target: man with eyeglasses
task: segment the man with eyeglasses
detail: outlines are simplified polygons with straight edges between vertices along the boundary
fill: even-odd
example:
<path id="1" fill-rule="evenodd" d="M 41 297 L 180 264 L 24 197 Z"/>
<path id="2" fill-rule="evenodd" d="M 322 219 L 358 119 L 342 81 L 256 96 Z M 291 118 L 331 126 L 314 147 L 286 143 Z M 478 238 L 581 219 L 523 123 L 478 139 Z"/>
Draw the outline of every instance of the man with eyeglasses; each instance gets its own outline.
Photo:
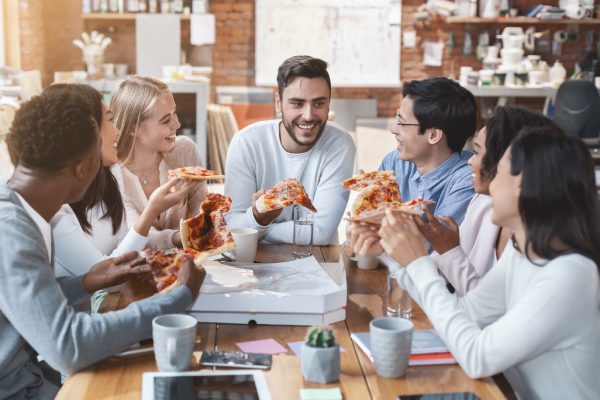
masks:
<path id="1" fill-rule="evenodd" d="M 471 171 L 467 163 L 472 154 L 468 151 L 462 150 L 468 138 L 472 136 L 476 129 L 476 107 L 473 95 L 454 81 L 443 77 L 436 77 L 423 80 L 406 82 L 403 86 L 403 100 L 397 112 L 396 123 L 392 130 L 398 144 L 396 149 L 386 155 L 381 164 L 380 170 L 394 170 L 397 178 L 402 200 L 406 201 L 420 197 L 434 201 L 434 214 L 448 216 L 458 224 L 462 222 L 469 202 L 474 194 Z"/>

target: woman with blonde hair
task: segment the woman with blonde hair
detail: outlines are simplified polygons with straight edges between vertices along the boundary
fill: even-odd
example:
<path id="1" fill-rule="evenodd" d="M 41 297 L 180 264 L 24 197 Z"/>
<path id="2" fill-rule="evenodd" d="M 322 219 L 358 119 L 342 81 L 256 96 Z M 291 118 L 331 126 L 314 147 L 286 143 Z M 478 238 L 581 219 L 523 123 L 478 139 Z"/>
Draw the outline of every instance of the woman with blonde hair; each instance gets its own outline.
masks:
<path id="1" fill-rule="evenodd" d="M 121 166 L 123 181 L 121 191 L 128 221 L 131 225 L 138 219 L 146 206 L 150 195 L 160 186 L 168 182 L 167 170 L 187 166 L 203 166 L 196 144 L 188 138 L 175 135 L 180 126 L 178 119 L 173 95 L 165 83 L 151 77 L 133 76 L 123 82 L 111 97 L 110 106 L 115 125 L 120 132 L 117 144 L 117 153 Z M 165 211 L 154 221 L 149 244 L 153 247 L 162 248 L 181 245 L 181 238 L 178 230 L 180 219 L 196 213 L 207 189 L 205 183 L 201 183 L 196 190 L 192 190 L 184 202 Z"/>

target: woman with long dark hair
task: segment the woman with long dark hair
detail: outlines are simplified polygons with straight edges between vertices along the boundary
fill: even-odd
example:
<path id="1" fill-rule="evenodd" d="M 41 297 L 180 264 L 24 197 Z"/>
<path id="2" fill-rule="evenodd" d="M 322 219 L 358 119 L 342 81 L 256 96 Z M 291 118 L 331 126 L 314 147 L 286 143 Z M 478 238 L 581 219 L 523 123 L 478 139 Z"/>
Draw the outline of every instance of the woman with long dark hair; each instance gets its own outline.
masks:
<path id="1" fill-rule="evenodd" d="M 68 91 L 91 107 L 102 138 L 102 166 L 81 200 L 62 207 L 51 221 L 55 242 L 55 275 L 60 276 L 78 276 L 85 273 L 94 264 L 105 258 L 123 254 L 129 251 L 141 251 L 147 244 L 150 227 L 159 214 L 174 205 L 181 203 L 190 190 L 194 188 L 194 184 L 188 184 L 178 187 L 176 180 L 171 180 L 154 191 L 140 217 L 129 230 L 127 226 L 123 202 L 120 192 L 122 180 L 118 169 L 114 169 L 114 175 L 110 168 L 118 162 L 116 144 L 119 133 L 113 124 L 110 110 L 106 108 L 98 91 L 87 85 L 62 85 L 51 86 L 47 92 L 60 91 Z"/>
<path id="2" fill-rule="evenodd" d="M 421 306 L 465 372 L 474 379 L 503 372 L 520 398 L 534 399 L 597 398 L 600 388 L 598 373 L 600 369 L 600 237 L 599 210 L 593 164 L 589 151 L 580 139 L 566 135 L 556 126 L 523 130 L 503 155 L 490 188 L 493 206 L 492 221 L 514 233 L 496 266 L 485 275 L 477 287 L 461 298 L 449 293 L 431 257 L 421 256 L 424 245 L 414 220 L 388 213 L 379 232 L 382 246 L 397 262 L 407 267 L 395 271 L 399 282 Z"/>

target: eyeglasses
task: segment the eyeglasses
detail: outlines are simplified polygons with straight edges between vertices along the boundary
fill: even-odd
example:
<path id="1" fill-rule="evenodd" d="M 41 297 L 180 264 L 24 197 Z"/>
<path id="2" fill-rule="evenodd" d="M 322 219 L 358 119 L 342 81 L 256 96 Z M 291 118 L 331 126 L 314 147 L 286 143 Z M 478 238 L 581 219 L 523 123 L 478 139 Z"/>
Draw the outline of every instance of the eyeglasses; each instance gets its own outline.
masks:
<path id="1" fill-rule="evenodd" d="M 396 119 L 395 121 L 396 125 L 404 127 L 405 126 L 420 126 L 420 124 L 418 123 L 406 123 L 402 122 L 399 111 L 398 113 L 397 111 Z"/>

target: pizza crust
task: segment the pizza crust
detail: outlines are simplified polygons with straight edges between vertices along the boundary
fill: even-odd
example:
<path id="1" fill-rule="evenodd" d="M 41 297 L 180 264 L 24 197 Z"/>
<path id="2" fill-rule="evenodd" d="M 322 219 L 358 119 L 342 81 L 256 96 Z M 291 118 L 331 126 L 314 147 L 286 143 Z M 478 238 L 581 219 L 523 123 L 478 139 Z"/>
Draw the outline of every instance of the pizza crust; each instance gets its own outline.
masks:
<path id="1" fill-rule="evenodd" d="M 346 220 L 352 222 L 362 222 L 380 225 L 385 215 L 386 210 L 384 207 L 383 209 L 377 210 L 361 215 L 356 215 L 343 218 Z M 415 215 L 422 215 L 423 211 L 413 208 L 396 208 L 390 211 L 395 212 Z"/>
<path id="2" fill-rule="evenodd" d="M 185 179 L 201 181 L 212 180 L 224 179 L 226 177 L 223 175 L 218 175 L 202 176 L 186 174 L 178 174 L 174 176 L 177 179 Z"/>
<path id="3" fill-rule="evenodd" d="M 182 167 L 170 170 L 167 171 L 167 176 L 177 179 L 182 179 L 203 181 L 210 180 L 224 179 L 225 176 L 217 173 L 217 172 L 210 170 L 197 166 L 191 167 Z M 207 172 L 211 174 L 205 175 L 201 175 L 200 172 Z M 194 169 L 198 171 L 198 173 L 193 173 Z"/>

